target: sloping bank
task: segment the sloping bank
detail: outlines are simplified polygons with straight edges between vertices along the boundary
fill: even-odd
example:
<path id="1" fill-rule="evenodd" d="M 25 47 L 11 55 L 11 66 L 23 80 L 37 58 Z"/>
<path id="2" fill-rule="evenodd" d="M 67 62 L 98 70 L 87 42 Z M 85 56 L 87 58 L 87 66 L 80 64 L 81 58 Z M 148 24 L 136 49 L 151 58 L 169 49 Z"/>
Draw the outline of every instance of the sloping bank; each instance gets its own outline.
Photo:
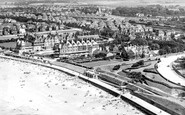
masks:
<path id="1" fill-rule="evenodd" d="M 43 63 L 30 60 L 17 58 L 8 56 L 0 55 L 0 58 L 2 58 L 14 60 L 29 63 L 46 67 L 57 70 L 67 73 L 74 76 L 79 77 L 79 78 L 89 82 L 90 83 L 102 89 L 103 89 L 116 96 L 120 95 L 122 99 L 126 101 L 130 104 L 137 108 L 143 112 L 150 115 L 171 115 L 165 111 L 161 110 L 163 109 L 158 108 L 155 106 L 129 93 L 124 94 L 120 91 L 114 87 L 111 86 L 96 79 L 91 78 L 84 76 L 84 75 L 77 72 L 73 70 L 69 69 L 68 69 L 64 67 L 48 64 Z"/>
<path id="2" fill-rule="evenodd" d="M 179 71 L 178 70 L 174 65 L 172 62 L 170 65 L 177 74 L 182 77 L 185 78 L 185 76 Z"/>
<path id="3" fill-rule="evenodd" d="M 158 64 L 157 62 L 154 66 L 155 69 L 162 78 L 171 83 L 175 85 L 180 86 L 181 86 L 184 90 L 185 86 L 174 82 L 170 80 L 165 77 L 163 77 L 165 76 L 161 74 L 158 70 Z M 179 76 L 180 74 L 178 71 L 175 71 Z M 173 69 L 175 70 L 174 67 Z"/>

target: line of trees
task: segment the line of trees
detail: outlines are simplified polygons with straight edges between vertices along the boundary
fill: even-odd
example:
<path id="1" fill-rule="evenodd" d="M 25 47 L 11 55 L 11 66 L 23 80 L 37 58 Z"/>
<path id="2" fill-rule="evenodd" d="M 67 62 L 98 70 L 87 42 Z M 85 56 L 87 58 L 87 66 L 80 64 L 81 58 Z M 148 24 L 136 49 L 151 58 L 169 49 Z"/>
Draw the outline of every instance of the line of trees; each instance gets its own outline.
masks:
<path id="1" fill-rule="evenodd" d="M 18 40 L 13 38 L 12 39 L 0 40 L 0 43 L 12 42 L 16 42 Z"/>
<path id="2" fill-rule="evenodd" d="M 151 49 L 159 50 L 159 54 L 162 55 L 166 54 L 173 53 L 181 52 L 185 50 L 185 44 L 182 42 L 178 42 L 173 40 L 169 41 L 165 41 L 155 40 L 151 40 L 153 41 L 149 41 L 149 45 Z"/>
<path id="3" fill-rule="evenodd" d="M 162 5 L 149 5 L 145 7 L 117 7 L 116 9 L 112 10 L 112 14 L 114 15 L 123 16 L 128 16 L 135 17 L 137 13 L 142 13 L 146 15 L 151 14 L 149 15 L 156 16 L 162 16 L 177 15 L 183 15 L 185 14 L 185 10 L 183 8 L 179 8 L 179 10 L 173 11 L 175 10 L 170 10 L 169 8 L 161 6 Z"/>

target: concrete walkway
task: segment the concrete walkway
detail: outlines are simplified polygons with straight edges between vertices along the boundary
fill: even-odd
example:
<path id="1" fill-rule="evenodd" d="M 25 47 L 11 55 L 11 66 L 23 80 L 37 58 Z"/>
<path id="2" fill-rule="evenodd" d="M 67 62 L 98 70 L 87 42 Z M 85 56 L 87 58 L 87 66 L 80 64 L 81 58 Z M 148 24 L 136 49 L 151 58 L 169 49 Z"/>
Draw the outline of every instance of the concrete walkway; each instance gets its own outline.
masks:
<path id="1" fill-rule="evenodd" d="M 179 57 L 185 56 L 185 54 L 179 54 L 181 55 L 177 55 L 164 58 L 161 58 L 161 62 L 159 63 L 158 64 L 158 69 L 157 69 L 160 74 L 165 78 L 170 81 L 176 84 L 181 84 L 179 85 L 185 86 L 185 79 L 181 76 L 176 73 L 170 66 L 171 63 L 173 62 Z"/>

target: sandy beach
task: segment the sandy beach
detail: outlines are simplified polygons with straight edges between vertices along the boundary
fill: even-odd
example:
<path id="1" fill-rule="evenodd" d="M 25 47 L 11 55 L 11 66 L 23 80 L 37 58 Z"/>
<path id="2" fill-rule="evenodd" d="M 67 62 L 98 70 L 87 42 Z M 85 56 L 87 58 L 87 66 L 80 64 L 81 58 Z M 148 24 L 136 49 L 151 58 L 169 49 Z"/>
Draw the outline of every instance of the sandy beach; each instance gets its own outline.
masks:
<path id="1" fill-rule="evenodd" d="M 0 59 L 0 115 L 18 115 L 22 114 L 31 115 L 144 115 L 144 114 L 132 106 L 120 99 L 111 95 L 106 92 L 79 79 L 49 68 L 47 68 L 40 66 L 27 63 L 20 62 L 6 59 Z"/>

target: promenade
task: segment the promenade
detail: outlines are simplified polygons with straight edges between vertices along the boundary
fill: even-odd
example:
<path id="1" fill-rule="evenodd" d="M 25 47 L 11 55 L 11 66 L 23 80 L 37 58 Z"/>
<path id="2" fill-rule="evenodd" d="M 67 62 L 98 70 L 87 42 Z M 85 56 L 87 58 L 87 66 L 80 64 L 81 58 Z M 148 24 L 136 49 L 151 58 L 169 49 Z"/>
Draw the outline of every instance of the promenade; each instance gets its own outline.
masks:
<path id="1" fill-rule="evenodd" d="M 183 86 L 185 86 L 185 79 L 181 76 L 176 73 L 170 65 L 171 63 L 175 61 L 178 57 L 185 56 L 185 54 L 181 54 L 179 55 L 171 56 L 164 58 L 166 57 L 162 58 L 161 57 L 161 62 L 158 63 L 158 67 L 157 69 L 158 71 L 163 77 L 171 82 L 176 83 L 174 84 L 179 84 Z"/>
<path id="2" fill-rule="evenodd" d="M 0 71 L 1 69 L 0 76 L 0 115 L 32 115 L 124 115 L 122 114 L 129 115 L 145 115 L 144 113 L 124 100 L 120 99 L 98 87 L 93 86 L 91 83 L 85 81 L 78 78 L 59 71 L 58 70 L 49 68 L 34 64 L 2 58 L 0 58 Z"/>
<path id="3" fill-rule="evenodd" d="M 149 114 L 156 115 L 171 115 L 165 111 L 164 111 L 161 109 L 145 101 L 129 93 L 123 94 L 123 92 L 118 90 L 118 89 L 114 87 L 100 81 L 99 80 L 87 77 L 82 74 L 81 74 L 70 69 L 68 69 L 64 67 L 53 65 L 41 63 L 35 62 L 29 61 L 31 60 L 20 59 L 12 57 L 3 56 L 1 55 L 0 57 L 2 58 L 6 58 L 19 61 L 26 62 L 39 65 L 46 67 L 53 68 L 51 69 L 56 69 L 62 71 L 72 74 L 80 78 L 90 82 L 97 85 L 98 86 L 103 87 L 103 88 L 111 91 L 117 94 L 118 94 L 129 101 L 131 104 L 136 106 Z"/>

